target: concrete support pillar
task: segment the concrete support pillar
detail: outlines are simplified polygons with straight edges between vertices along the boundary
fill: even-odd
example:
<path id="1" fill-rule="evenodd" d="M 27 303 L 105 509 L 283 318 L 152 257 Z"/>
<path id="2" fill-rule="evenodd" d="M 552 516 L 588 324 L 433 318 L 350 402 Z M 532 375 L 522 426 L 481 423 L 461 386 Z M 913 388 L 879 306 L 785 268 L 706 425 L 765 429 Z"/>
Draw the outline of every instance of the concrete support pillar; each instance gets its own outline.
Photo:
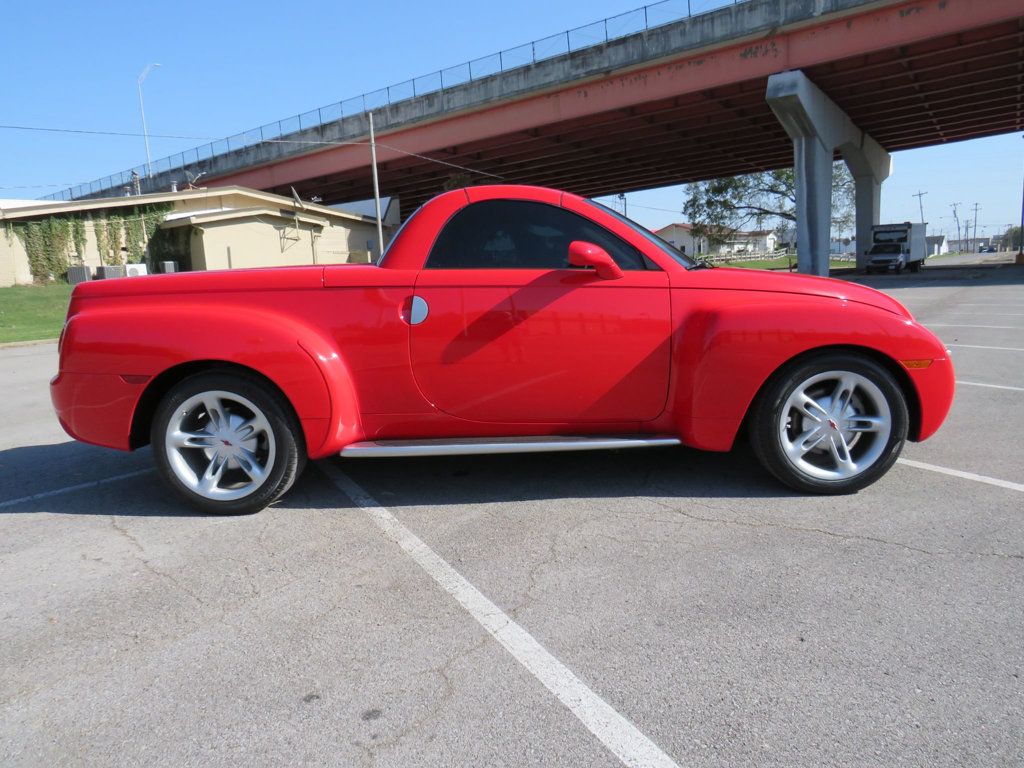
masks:
<path id="1" fill-rule="evenodd" d="M 871 225 L 879 222 L 881 182 L 891 173 L 891 159 L 888 153 L 868 135 L 858 128 L 844 112 L 800 71 L 789 71 L 772 75 L 768 81 L 766 100 L 793 142 L 797 206 L 797 234 L 798 264 L 800 272 L 828 275 L 831 220 L 831 193 L 832 165 L 835 151 L 840 150 L 855 180 L 858 267 L 862 267 L 863 255 L 870 243 Z"/>
<path id="2" fill-rule="evenodd" d="M 815 137 L 799 137 L 794 140 L 795 161 L 794 165 L 797 215 L 796 229 L 798 256 L 798 269 L 801 273 L 828 276 L 831 221 L 831 197 L 833 152 L 826 150 Z"/>
<path id="3" fill-rule="evenodd" d="M 872 226 L 880 223 L 880 209 L 881 183 L 871 175 L 854 176 L 856 204 L 855 230 L 856 242 L 856 262 L 858 271 L 866 270 L 867 260 L 867 251 L 872 239 Z"/>

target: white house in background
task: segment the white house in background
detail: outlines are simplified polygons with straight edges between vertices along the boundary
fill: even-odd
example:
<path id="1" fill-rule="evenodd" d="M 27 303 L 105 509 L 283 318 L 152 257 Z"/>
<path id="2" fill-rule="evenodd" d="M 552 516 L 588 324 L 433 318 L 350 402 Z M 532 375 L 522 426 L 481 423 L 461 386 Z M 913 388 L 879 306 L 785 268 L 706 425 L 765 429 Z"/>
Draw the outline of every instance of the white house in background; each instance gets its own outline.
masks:
<path id="1" fill-rule="evenodd" d="M 690 223 L 674 223 L 655 231 L 657 235 L 687 255 L 700 255 L 708 253 L 708 243 L 706 238 L 695 238 L 692 231 L 693 227 Z"/>
<path id="2" fill-rule="evenodd" d="M 739 231 L 731 232 L 724 236 L 724 242 L 717 243 L 711 246 L 711 251 L 716 254 L 726 256 L 733 255 L 738 256 L 752 254 L 761 254 L 774 252 L 778 245 L 778 238 L 775 232 L 770 230 L 758 230 L 749 232 Z"/>
<path id="3" fill-rule="evenodd" d="M 694 238 L 692 225 L 687 223 L 674 223 L 655 231 L 657 235 L 688 255 L 735 255 L 769 253 L 775 251 L 779 244 L 777 234 L 771 230 L 760 230 L 747 232 L 739 231 L 729 233 L 723 242 L 710 245 L 706 237 Z"/>
<path id="4" fill-rule="evenodd" d="M 949 244 L 945 235 L 936 235 L 926 236 L 927 252 L 927 256 L 937 256 L 949 253 Z"/>
<path id="5" fill-rule="evenodd" d="M 740 243 L 746 245 L 747 249 L 756 253 L 769 253 L 776 250 L 778 238 L 775 232 L 771 230 L 759 230 L 748 232 L 738 232 L 734 235 Z"/>

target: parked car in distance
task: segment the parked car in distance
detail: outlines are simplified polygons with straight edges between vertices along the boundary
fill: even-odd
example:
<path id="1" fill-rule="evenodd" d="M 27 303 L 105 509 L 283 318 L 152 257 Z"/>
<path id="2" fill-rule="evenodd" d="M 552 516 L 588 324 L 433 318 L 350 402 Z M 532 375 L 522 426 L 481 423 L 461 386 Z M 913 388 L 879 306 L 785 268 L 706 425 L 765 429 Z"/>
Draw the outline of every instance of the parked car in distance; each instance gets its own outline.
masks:
<path id="1" fill-rule="evenodd" d="M 894 463 L 906 440 L 925 440 L 939 428 L 950 407 L 955 386 L 952 365 L 944 345 L 896 300 L 869 287 L 823 278 L 727 268 L 707 268 L 608 208 L 569 193 L 535 187 L 485 186 L 447 192 L 427 203 L 406 221 L 378 263 L 175 274 L 84 283 L 74 289 L 60 345 L 59 372 L 51 383 L 54 406 L 64 430 L 77 439 L 126 451 L 151 443 L 159 474 L 181 497 L 208 513 L 256 512 L 288 491 L 308 458 L 417 456 L 683 445 L 714 451 L 730 451 L 743 426 L 763 467 L 784 483 L 804 493 L 851 493 L 879 479 Z"/>

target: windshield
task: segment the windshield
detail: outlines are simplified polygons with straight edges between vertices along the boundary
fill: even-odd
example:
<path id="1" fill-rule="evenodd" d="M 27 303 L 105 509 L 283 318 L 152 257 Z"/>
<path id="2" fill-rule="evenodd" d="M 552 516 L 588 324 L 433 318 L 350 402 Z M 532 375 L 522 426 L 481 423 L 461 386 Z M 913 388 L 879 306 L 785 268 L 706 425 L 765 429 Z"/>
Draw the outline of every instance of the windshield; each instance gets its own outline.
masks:
<path id="1" fill-rule="evenodd" d="M 900 246 L 896 244 L 876 244 L 870 249 L 870 253 L 875 254 L 897 253 L 901 252 Z"/>
<path id="2" fill-rule="evenodd" d="M 699 265 L 669 243 L 635 222 L 612 209 L 602 204 L 592 200 L 585 200 L 586 203 L 612 216 L 646 239 L 675 261 L 688 269 Z"/>

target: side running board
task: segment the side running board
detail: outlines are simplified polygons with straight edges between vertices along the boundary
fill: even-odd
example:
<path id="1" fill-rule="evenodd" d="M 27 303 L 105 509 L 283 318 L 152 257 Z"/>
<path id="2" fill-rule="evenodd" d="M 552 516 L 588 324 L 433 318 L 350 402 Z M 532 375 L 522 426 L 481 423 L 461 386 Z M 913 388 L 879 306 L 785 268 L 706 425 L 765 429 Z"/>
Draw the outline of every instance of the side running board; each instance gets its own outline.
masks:
<path id="1" fill-rule="evenodd" d="M 674 437 L 644 436 L 535 436 L 529 437 L 429 439 L 419 440 L 386 440 L 358 442 L 348 445 L 339 454 L 347 458 L 364 458 L 489 454 L 502 454 L 593 450 L 670 446 L 680 445 L 681 441 Z"/>

